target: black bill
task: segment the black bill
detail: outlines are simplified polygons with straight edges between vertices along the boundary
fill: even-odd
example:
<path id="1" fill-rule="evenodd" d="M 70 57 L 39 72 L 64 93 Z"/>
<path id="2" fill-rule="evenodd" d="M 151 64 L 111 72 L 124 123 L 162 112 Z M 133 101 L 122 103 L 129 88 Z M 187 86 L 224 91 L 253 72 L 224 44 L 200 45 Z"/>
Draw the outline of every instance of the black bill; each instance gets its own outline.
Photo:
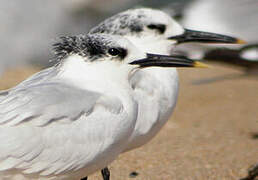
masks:
<path id="1" fill-rule="evenodd" d="M 204 68 L 205 67 L 209 67 L 205 64 L 197 61 L 195 61 L 184 56 L 178 55 L 170 55 L 172 56 L 153 54 L 147 54 L 147 57 L 143 59 L 137 60 L 130 63 L 130 64 L 135 65 L 139 65 L 140 67 L 141 68 L 157 66 L 160 67 L 200 67 Z"/>
<path id="2" fill-rule="evenodd" d="M 185 32 L 181 35 L 173 36 L 168 38 L 168 39 L 175 40 L 179 43 L 191 42 L 210 43 L 221 43 L 238 44 L 245 44 L 245 41 L 242 40 L 234 37 L 224 35 L 213 33 L 207 32 L 197 31 L 186 29 L 185 28 Z"/>

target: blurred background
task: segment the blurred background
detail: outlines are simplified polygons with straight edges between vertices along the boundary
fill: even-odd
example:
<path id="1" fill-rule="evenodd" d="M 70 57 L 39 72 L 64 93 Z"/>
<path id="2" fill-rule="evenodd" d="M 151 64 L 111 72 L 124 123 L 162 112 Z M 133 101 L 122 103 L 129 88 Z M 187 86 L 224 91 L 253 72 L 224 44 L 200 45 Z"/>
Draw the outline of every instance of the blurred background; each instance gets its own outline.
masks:
<path id="1" fill-rule="evenodd" d="M 184 44 L 177 47 L 176 51 L 184 54 L 192 58 L 203 59 L 212 64 L 210 69 L 187 69 L 179 70 L 181 82 L 179 101 L 175 113 L 162 132 L 149 144 L 138 150 L 128 153 L 111 165 L 112 179 L 124 179 L 128 178 L 145 179 L 238 179 L 247 175 L 247 168 L 258 161 L 258 102 L 257 93 L 258 85 L 257 81 L 258 53 L 258 0 L 252 0 L 108 0 L 47 0 L 43 1 L 35 0 L 1 0 L 0 11 L 0 89 L 10 88 L 27 77 L 43 68 L 51 65 L 51 46 L 58 36 L 71 35 L 86 33 L 97 24 L 108 17 L 129 8 L 140 7 L 151 7 L 163 10 L 175 18 L 185 27 L 191 29 L 219 33 L 238 37 L 248 42 L 243 46 L 229 45 L 218 45 Z M 134 177 L 129 175 L 132 170 L 140 174 Z M 95 179 L 101 178 L 96 174 Z"/>
<path id="2" fill-rule="evenodd" d="M 51 45 L 57 36 L 86 33 L 99 22 L 112 15 L 129 8 L 145 6 L 158 8 L 164 10 L 183 24 L 187 28 L 199 30 L 215 32 L 239 37 L 247 41 L 249 46 L 243 50 L 241 46 L 227 46 L 229 49 L 234 47 L 233 51 L 219 52 L 222 55 L 227 57 L 242 59 L 249 61 L 257 61 L 258 57 L 257 47 L 258 37 L 258 25 L 257 21 L 258 15 L 258 0 L 164 0 L 160 1 L 154 0 L 75 0 L 71 1 L 67 0 L 58 0 L 54 1 L 50 0 L 41 1 L 37 0 L 29 0 L 23 1 L 15 0 L 11 1 L 7 0 L 2 0 L 0 8 L 0 38 L 2 43 L 0 45 L 0 75 L 8 68 L 26 64 L 44 66 L 49 65 L 50 53 Z M 203 58 L 208 54 L 209 59 L 214 59 L 209 53 L 215 46 L 206 46 L 187 44 L 178 47 L 178 51 L 183 52 L 190 57 L 195 58 Z M 248 62 L 245 67 L 249 65 Z"/>

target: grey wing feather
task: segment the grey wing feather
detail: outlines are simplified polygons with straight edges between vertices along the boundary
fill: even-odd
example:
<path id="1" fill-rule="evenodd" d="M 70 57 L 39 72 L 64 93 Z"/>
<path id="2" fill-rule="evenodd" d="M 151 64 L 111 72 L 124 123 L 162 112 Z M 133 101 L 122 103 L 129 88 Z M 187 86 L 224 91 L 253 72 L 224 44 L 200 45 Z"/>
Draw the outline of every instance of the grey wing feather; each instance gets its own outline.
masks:
<path id="1" fill-rule="evenodd" d="M 56 82 L 52 82 L 48 83 L 44 83 L 35 85 L 28 88 L 18 88 L 13 94 L 12 92 L 5 96 L 0 103 L 0 124 L 16 125 L 21 123 L 28 122 L 32 123 L 37 126 L 42 126 L 57 120 L 65 118 L 66 119 L 72 121 L 74 120 L 83 113 L 89 113 L 93 109 L 96 102 L 100 95 L 97 93 L 79 89 L 68 85 Z"/>
<path id="2" fill-rule="evenodd" d="M 32 76 L 15 87 L 9 90 L 0 92 L 0 124 L 16 125 L 17 124 L 27 122 L 33 123 L 35 125 L 40 126 L 45 125 L 53 121 L 61 119 L 66 119 L 71 121 L 75 119 L 82 113 L 87 113 L 91 111 L 100 95 L 100 94 L 93 92 L 79 89 L 73 86 L 68 85 L 54 80 L 56 75 L 59 71 L 54 67 L 52 67 L 39 72 Z"/>
<path id="3" fill-rule="evenodd" d="M 76 87 L 58 81 L 55 75 L 44 74 L 46 70 L 35 75 L 11 89 L 7 93 L 3 93 L 3 97 L 0 101 L 0 172 L 1 178 L 1 172 L 11 170 L 17 170 L 17 173 L 39 173 L 46 175 L 72 170 L 75 165 L 79 167 L 84 165 L 85 160 L 81 158 L 83 154 L 85 159 L 90 158 L 92 154 L 104 144 L 100 138 L 103 133 L 93 133 L 97 130 L 90 125 L 93 120 L 104 119 L 122 119 L 126 114 L 123 110 L 123 106 L 120 100 L 114 97 L 106 96 L 99 93 L 80 89 Z M 82 122 L 88 126 L 83 127 L 79 126 Z M 102 123 L 98 126 L 102 131 Z M 84 119 L 90 123 L 85 123 Z"/>
<path id="4" fill-rule="evenodd" d="M 27 86 L 39 84 L 43 82 L 45 82 L 51 79 L 56 76 L 57 72 L 58 74 L 57 68 L 53 67 L 52 67 L 45 69 L 37 73 L 36 73 L 16 86 L 10 89 L 6 90 L 4 90 L 0 91 L 0 101 L 11 92 L 13 92 L 18 89 L 23 88 Z"/>
<path id="5" fill-rule="evenodd" d="M 30 77 L 20 83 L 16 86 L 12 88 L 9 90 L 7 91 L 9 92 L 17 90 L 23 88 L 39 84 L 48 82 L 52 80 L 58 73 L 58 68 L 54 67 L 50 67 L 50 68 L 45 69 L 36 73 Z"/>
<path id="6" fill-rule="evenodd" d="M 0 102 L 7 94 L 8 96 L 8 90 L 2 90 L 4 91 L 0 91 Z"/>

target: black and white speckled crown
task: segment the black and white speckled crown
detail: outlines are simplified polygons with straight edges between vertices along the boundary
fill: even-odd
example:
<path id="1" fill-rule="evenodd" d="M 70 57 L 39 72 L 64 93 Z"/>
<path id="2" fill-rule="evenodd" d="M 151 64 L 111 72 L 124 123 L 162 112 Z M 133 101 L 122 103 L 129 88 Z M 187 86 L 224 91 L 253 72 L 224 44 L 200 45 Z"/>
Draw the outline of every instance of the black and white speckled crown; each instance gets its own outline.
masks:
<path id="1" fill-rule="evenodd" d="M 86 57 L 91 61 L 93 61 L 98 58 L 103 57 L 106 55 L 107 49 L 108 49 L 113 46 L 119 46 L 109 37 L 111 36 L 97 34 L 91 35 L 84 35 L 68 36 L 64 36 L 59 38 L 59 41 L 54 44 L 53 45 L 53 50 L 55 55 L 55 59 L 59 61 L 72 54 L 77 54 L 81 56 Z"/>
<path id="2" fill-rule="evenodd" d="M 95 27 L 90 31 L 90 34 L 97 33 L 103 33 L 120 35 L 124 35 L 130 33 L 134 33 L 136 34 L 142 31 L 143 31 L 144 25 L 146 24 L 143 24 L 144 20 L 146 17 L 144 10 L 145 9 L 132 9 L 124 12 L 122 12 L 111 17 L 107 19 Z"/>

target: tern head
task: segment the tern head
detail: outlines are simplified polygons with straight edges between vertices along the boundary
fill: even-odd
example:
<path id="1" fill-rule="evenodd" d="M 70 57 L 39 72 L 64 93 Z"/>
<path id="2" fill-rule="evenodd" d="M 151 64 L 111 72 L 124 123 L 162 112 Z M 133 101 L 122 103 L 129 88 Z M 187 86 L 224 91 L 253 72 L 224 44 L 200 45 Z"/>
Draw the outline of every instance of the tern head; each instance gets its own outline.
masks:
<path id="1" fill-rule="evenodd" d="M 91 71 L 100 74 L 102 71 L 106 74 L 117 74 L 121 70 L 127 74 L 133 70 L 139 68 L 144 68 L 153 66 L 170 67 L 198 67 L 202 66 L 201 64 L 182 56 L 167 56 L 154 54 L 150 54 L 143 52 L 132 44 L 129 40 L 121 36 L 114 35 L 100 34 L 87 34 L 89 35 L 68 36 L 60 38 L 60 41 L 54 44 L 54 51 L 56 58 L 60 61 L 60 65 L 65 67 L 69 70 L 83 73 L 83 71 L 88 71 L 84 73 Z"/>
<path id="2" fill-rule="evenodd" d="M 167 14 L 161 11 L 148 8 L 140 8 L 138 9 L 132 9 L 122 12 L 111 17 L 107 19 L 91 30 L 90 33 L 103 33 L 119 35 L 125 36 L 132 41 L 143 50 L 147 52 L 160 53 L 164 53 L 168 54 L 173 46 L 179 43 L 190 42 L 215 43 L 244 43 L 244 42 L 236 38 L 228 36 L 212 33 L 189 30 L 184 28 L 172 18 Z"/>

